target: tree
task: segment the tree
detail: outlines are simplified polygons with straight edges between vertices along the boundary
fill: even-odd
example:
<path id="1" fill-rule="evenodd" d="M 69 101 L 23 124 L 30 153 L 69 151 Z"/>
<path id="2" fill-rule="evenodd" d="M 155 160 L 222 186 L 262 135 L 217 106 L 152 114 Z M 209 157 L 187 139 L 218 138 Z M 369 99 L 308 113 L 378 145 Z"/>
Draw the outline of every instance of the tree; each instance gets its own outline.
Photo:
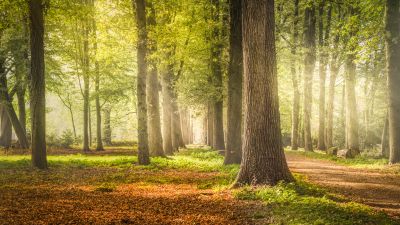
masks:
<path id="1" fill-rule="evenodd" d="M 230 58 L 228 76 L 228 94 L 227 125 L 227 138 L 224 164 L 240 164 L 241 160 L 242 132 L 242 93 L 243 71 L 243 61 L 242 38 L 242 0 L 232 0 L 229 2 L 230 14 L 230 47 L 229 54 Z"/>
<path id="2" fill-rule="evenodd" d="M 386 3 L 386 54 L 387 64 L 388 86 L 388 96 L 389 114 L 388 118 L 389 126 L 389 147 L 390 151 L 389 164 L 400 163 L 400 97 L 400 68 L 399 64 L 400 56 L 400 16 L 399 9 L 400 5 L 398 0 L 387 0 Z"/>
<path id="3" fill-rule="evenodd" d="M 168 65 L 166 70 L 162 75 L 162 94 L 163 102 L 162 100 L 163 114 L 163 148 L 166 155 L 172 155 L 174 151 L 172 143 L 172 106 L 171 102 L 172 96 L 171 97 L 172 89 L 171 85 L 172 86 L 171 82 L 173 74 L 173 69 L 172 65 Z"/>
<path id="4" fill-rule="evenodd" d="M 312 94 L 313 76 L 315 67 L 316 53 L 316 28 L 315 5 L 314 0 L 308 0 L 305 11 L 304 28 L 304 45 L 305 49 L 304 68 L 304 102 L 303 115 L 304 137 L 304 149 L 307 151 L 313 151 L 312 137 L 311 132 L 311 124 L 312 98 Z"/>
<path id="5" fill-rule="evenodd" d="M 293 28 L 293 39 L 291 48 L 292 60 L 291 70 L 293 90 L 293 95 L 292 118 L 291 141 L 291 146 L 292 150 L 297 150 L 299 146 L 299 132 L 300 114 L 299 116 L 300 110 L 300 99 L 299 84 L 299 80 L 296 69 L 297 63 L 296 57 L 297 53 L 297 48 L 299 32 L 298 33 L 299 11 L 299 0 L 294 0 Z"/>
<path id="6" fill-rule="evenodd" d="M 244 124 L 243 157 L 241 167 L 235 185 L 275 185 L 280 181 L 293 181 L 293 178 L 288 168 L 282 146 L 281 135 L 278 92 L 275 38 L 275 33 L 274 0 L 251 0 L 243 2 L 243 46 L 244 68 L 244 102 L 245 106 L 244 113 Z"/>
<path id="7" fill-rule="evenodd" d="M 159 101 L 159 89 L 158 72 L 157 63 L 155 57 L 152 57 L 149 62 L 150 65 L 149 76 L 147 80 L 147 105 L 148 115 L 148 125 L 149 151 L 152 156 L 164 156 L 163 143 L 161 131 L 161 127 Z M 148 14 L 148 23 L 149 29 L 154 29 L 156 26 L 156 19 L 155 10 L 153 4 L 149 1 L 148 8 L 150 12 Z M 156 52 L 157 48 L 157 44 L 155 38 L 149 38 L 148 51 L 150 56 Z"/>
<path id="8" fill-rule="evenodd" d="M 212 81 L 215 86 L 217 93 L 213 108 L 214 108 L 213 125 L 213 145 L 214 149 L 221 150 L 225 149 L 224 137 L 223 120 L 223 114 L 222 79 L 222 66 L 221 64 L 223 47 L 221 39 L 222 33 L 220 26 L 221 3 L 220 0 L 211 0 L 212 8 L 211 12 L 213 21 L 216 25 L 213 26 L 212 33 L 211 42 L 212 40 L 211 49 L 211 60 L 210 65 L 212 77 Z"/>
<path id="9" fill-rule="evenodd" d="M 137 106 L 138 128 L 138 163 L 141 165 L 146 165 L 150 164 L 149 151 L 148 141 L 147 120 L 147 109 L 146 92 L 147 66 L 147 40 L 146 17 L 146 7 L 145 0 L 136 0 L 136 19 L 138 31 L 137 58 L 138 69 L 137 82 Z"/>
<path id="10" fill-rule="evenodd" d="M 30 97 L 31 122 L 32 144 L 32 165 L 40 169 L 47 169 L 47 164 L 45 130 L 45 79 L 44 48 L 44 25 L 43 10 L 44 6 L 42 0 L 29 0 L 30 30 L 31 61 L 31 74 Z"/>
<path id="11" fill-rule="evenodd" d="M 12 125 L 4 106 L 1 103 L 0 106 L 0 146 L 7 148 L 8 148 L 11 146 L 12 136 Z"/>
<path id="12" fill-rule="evenodd" d="M 83 76 L 83 102 L 84 100 L 83 109 L 83 147 L 83 151 L 86 152 L 90 151 L 90 144 L 91 140 L 88 138 L 91 137 L 91 132 L 89 132 L 90 128 L 91 128 L 90 123 L 90 98 L 89 94 L 90 72 L 90 67 L 89 44 L 89 37 L 90 29 L 89 25 L 90 23 L 89 19 L 89 15 L 86 15 L 82 24 L 83 46 L 82 66 Z M 87 7 L 89 6 L 89 0 L 83 0 L 83 4 Z"/>

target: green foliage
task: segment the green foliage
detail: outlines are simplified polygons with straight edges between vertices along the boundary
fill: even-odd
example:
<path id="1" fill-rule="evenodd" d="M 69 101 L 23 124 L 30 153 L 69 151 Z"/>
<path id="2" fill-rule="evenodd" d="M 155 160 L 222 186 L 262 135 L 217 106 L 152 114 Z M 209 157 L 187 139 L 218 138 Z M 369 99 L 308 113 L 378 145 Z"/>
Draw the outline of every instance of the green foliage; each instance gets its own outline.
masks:
<path id="1" fill-rule="evenodd" d="M 72 132 L 73 131 L 67 130 L 64 130 L 60 137 L 59 137 L 55 134 L 54 133 L 47 135 L 46 139 L 48 147 L 59 148 L 64 148 L 68 149 L 72 147 L 72 145 L 76 143 L 76 141 Z"/>
<path id="2" fill-rule="evenodd" d="M 267 205 L 267 209 L 272 211 L 265 213 L 272 218 L 273 224 L 313 224 L 350 225 L 357 224 L 361 225 L 370 224 L 398 224 L 398 222 L 393 220 L 383 213 L 377 212 L 370 207 L 352 202 L 346 202 L 338 201 L 337 197 L 331 195 L 326 191 L 308 183 L 302 178 L 298 176 L 296 183 L 291 183 L 287 184 L 281 183 L 274 187 L 266 187 L 255 189 L 248 187 L 243 188 L 235 192 L 235 198 L 242 200 L 262 200 Z"/>

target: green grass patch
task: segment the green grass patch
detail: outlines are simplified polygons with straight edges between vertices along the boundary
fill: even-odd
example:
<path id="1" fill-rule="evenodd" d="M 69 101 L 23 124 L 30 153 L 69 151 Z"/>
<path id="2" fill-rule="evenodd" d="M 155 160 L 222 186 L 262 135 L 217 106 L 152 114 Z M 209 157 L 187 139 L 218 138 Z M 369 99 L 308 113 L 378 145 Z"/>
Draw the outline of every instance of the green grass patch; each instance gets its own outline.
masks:
<path id="1" fill-rule="evenodd" d="M 236 198 L 242 200 L 262 200 L 266 205 L 266 209 L 269 213 L 256 212 L 272 218 L 273 224 L 306 224 L 341 225 L 394 224 L 399 224 L 399 222 L 392 219 L 385 214 L 374 210 L 367 206 L 344 200 L 344 199 L 330 194 L 325 190 L 306 182 L 303 177 L 296 176 L 297 182 L 287 184 L 281 183 L 274 187 L 266 187 L 254 189 L 249 187 L 242 188 L 233 193 Z"/>

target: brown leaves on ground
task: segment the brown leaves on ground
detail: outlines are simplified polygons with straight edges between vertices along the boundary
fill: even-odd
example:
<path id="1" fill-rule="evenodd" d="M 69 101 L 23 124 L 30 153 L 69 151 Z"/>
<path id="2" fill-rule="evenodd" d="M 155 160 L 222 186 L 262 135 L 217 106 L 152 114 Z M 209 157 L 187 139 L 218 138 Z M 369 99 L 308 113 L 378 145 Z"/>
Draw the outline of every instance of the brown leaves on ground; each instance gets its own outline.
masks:
<path id="1" fill-rule="evenodd" d="M 84 169 L 70 168 L 70 171 L 60 170 L 51 170 L 30 181 L 26 179 L 7 180 L 7 184 L 0 185 L 0 218 L 1 224 L 147 224 L 254 224 L 251 217 L 254 211 L 260 207 L 257 203 L 234 200 L 229 191 L 218 192 L 211 190 L 201 190 L 197 188 L 197 182 L 203 180 L 211 182 L 219 174 L 215 173 L 202 173 L 178 171 L 150 171 L 140 170 L 124 171 L 122 176 L 118 170 L 105 168 L 88 168 Z M 117 183 L 105 191 L 92 184 L 115 179 L 114 175 L 119 179 L 127 179 L 125 183 Z M 155 181 L 165 179 L 163 185 Z M 37 176 L 33 172 L 32 176 Z"/>

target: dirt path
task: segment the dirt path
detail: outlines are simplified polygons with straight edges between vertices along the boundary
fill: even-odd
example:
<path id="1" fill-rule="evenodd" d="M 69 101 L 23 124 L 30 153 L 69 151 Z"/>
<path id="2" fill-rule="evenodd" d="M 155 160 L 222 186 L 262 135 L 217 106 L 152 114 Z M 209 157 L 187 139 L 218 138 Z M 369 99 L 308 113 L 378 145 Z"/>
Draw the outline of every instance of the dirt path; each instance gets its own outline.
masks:
<path id="1" fill-rule="evenodd" d="M 344 166 L 338 165 L 332 162 L 307 158 L 299 155 L 287 154 L 287 159 L 292 172 L 294 172 L 306 175 L 311 182 L 324 187 L 335 193 L 340 194 L 354 201 L 365 204 L 386 212 L 396 217 L 400 217 L 400 176 L 398 175 L 383 173 L 377 170 L 355 169 Z"/>

